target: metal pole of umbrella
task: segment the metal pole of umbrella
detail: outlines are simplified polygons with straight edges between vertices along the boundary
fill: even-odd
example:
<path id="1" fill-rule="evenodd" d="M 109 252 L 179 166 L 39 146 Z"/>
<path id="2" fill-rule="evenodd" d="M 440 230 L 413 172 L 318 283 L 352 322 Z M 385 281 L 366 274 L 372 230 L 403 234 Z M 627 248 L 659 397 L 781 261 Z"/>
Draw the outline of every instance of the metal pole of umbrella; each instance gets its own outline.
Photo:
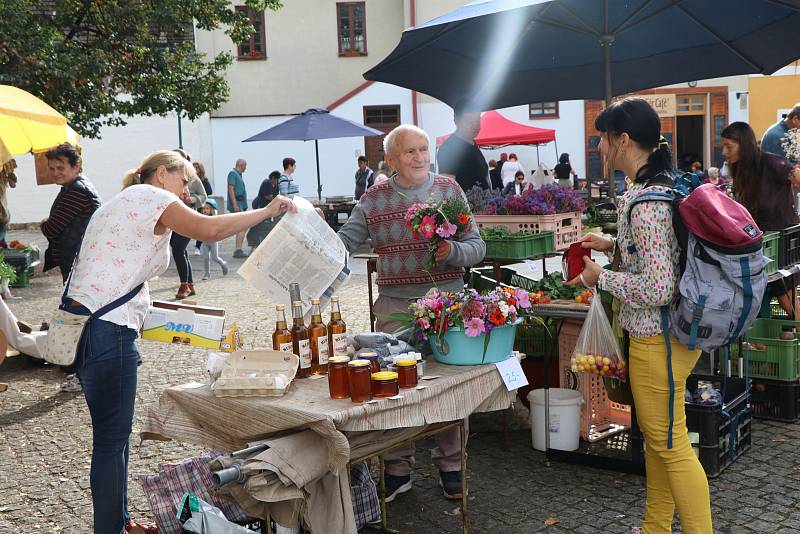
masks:
<path id="1" fill-rule="evenodd" d="M 182 125 L 181 114 L 181 109 L 177 109 L 178 129 L 178 148 L 184 149 L 183 148 Z"/>
<path id="2" fill-rule="evenodd" d="M 318 140 L 315 139 L 315 145 L 316 167 L 317 174 L 318 190 L 318 200 L 321 201 L 321 196 L 322 188 L 320 174 L 319 155 L 318 144 Z"/>
<path id="3" fill-rule="evenodd" d="M 615 39 L 614 35 L 609 34 L 609 5 L 608 0 L 604 0 L 604 34 L 601 38 L 601 46 L 603 47 L 604 61 L 605 108 L 611 106 L 613 95 L 612 91 L 611 54 L 611 47 Z M 616 201 L 616 182 L 614 174 L 614 170 L 609 168 L 608 164 L 604 164 L 604 170 L 609 188 L 609 197 L 612 203 Z"/>
<path id="4" fill-rule="evenodd" d="M 537 160 L 537 167 L 540 163 L 539 150 L 539 144 L 536 144 Z"/>

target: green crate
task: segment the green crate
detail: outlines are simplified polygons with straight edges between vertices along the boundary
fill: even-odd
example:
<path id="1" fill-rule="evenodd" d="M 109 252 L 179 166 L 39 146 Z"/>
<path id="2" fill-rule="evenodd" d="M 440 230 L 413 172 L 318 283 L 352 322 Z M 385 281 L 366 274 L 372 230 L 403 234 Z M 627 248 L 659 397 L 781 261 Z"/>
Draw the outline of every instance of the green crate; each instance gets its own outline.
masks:
<path id="1" fill-rule="evenodd" d="M 505 285 L 533 291 L 533 287 L 538 281 L 518 273 L 514 269 L 507 267 L 501 267 L 499 284 Z M 494 273 L 492 267 L 471 268 L 470 277 L 470 287 L 478 289 L 475 284 L 479 284 L 485 289 L 491 285 L 490 289 L 494 289 L 498 283 L 494 278 Z M 478 275 L 486 280 L 481 280 L 477 279 Z"/>
<path id="2" fill-rule="evenodd" d="M 544 325 L 538 320 L 531 317 L 526 317 L 522 323 L 517 327 L 514 345 L 515 350 L 525 353 L 528 358 L 542 358 L 553 352 L 553 336 L 557 330 L 558 326 L 557 321 L 550 320 L 546 321 Z"/>
<path id="3" fill-rule="evenodd" d="M 33 277 L 34 271 L 33 267 L 29 267 L 23 270 L 17 271 L 17 275 L 15 283 L 10 283 L 8 287 L 17 288 L 25 288 L 29 287 L 30 279 Z"/>
<path id="4" fill-rule="evenodd" d="M 776 231 L 769 232 L 765 232 L 762 241 L 762 252 L 764 256 L 772 260 L 767 266 L 767 273 L 770 274 L 777 271 L 779 266 L 780 236 L 780 232 Z"/>
<path id="5" fill-rule="evenodd" d="M 543 232 L 539 233 L 534 233 L 510 234 L 506 236 L 498 238 L 488 238 L 484 239 L 486 246 L 486 252 L 485 257 L 491 259 L 521 260 L 536 257 L 555 252 L 555 237 L 553 232 Z"/>
<path id="6" fill-rule="evenodd" d="M 749 350 L 749 366 L 750 376 L 754 378 L 789 381 L 797 380 L 800 376 L 800 333 L 794 333 L 795 328 L 800 328 L 800 321 L 758 318 L 748 333 L 750 345 L 757 344 L 766 346 L 765 350 Z M 780 340 L 779 336 L 783 330 L 793 331 L 795 338 L 791 340 Z M 731 355 L 736 359 L 739 355 L 739 343 L 734 341 L 731 345 Z"/>

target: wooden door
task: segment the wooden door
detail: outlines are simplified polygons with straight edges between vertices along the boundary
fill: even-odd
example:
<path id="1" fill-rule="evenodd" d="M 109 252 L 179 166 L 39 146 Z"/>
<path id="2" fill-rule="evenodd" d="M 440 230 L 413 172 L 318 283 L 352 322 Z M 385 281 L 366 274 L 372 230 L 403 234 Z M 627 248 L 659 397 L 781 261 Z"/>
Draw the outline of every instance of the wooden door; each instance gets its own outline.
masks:
<path id="1" fill-rule="evenodd" d="M 390 106 L 363 106 L 364 122 L 365 125 L 381 131 L 385 134 L 400 125 L 400 105 L 394 105 Z M 365 155 L 368 160 L 368 164 L 373 170 L 377 171 L 379 163 L 384 160 L 383 141 L 385 136 L 377 136 L 365 137 Z"/>

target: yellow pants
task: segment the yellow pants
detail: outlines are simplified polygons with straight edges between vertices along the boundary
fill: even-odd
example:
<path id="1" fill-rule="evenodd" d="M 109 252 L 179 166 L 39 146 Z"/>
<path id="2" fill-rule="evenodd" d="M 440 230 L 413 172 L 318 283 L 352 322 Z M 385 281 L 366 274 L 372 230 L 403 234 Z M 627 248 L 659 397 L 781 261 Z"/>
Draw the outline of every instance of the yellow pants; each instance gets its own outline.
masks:
<path id="1" fill-rule="evenodd" d="M 671 449 L 666 448 L 669 425 L 669 384 L 667 372 L 666 344 L 663 335 L 650 337 L 630 338 L 630 377 L 636 412 L 637 420 L 645 437 L 645 449 L 647 492 L 643 534 L 669 534 L 676 506 L 684 534 L 712 534 L 712 526 L 708 482 L 702 466 L 694 453 L 688 437 L 684 404 L 684 394 L 687 378 L 698 360 L 700 351 L 691 351 L 671 337 L 672 367 L 675 388 L 673 437 L 673 445 Z"/>

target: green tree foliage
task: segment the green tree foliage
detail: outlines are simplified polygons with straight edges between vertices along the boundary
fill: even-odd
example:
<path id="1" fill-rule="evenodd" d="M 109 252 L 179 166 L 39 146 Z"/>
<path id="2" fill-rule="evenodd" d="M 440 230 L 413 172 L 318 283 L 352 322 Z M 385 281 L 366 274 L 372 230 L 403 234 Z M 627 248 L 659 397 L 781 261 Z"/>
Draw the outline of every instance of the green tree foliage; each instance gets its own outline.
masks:
<path id="1" fill-rule="evenodd" d="M 244 42 L 253 30 L 245 14 L 236 12 L 227 0 L 0 0 L 0 83 L 22 88 L 40 97 L 68 117 L 71 125 L 83 136 L 96 138 L 102 125 L 123 125 L 128 115 L 161 115 L 181 109 L 190 120 L 216 108 L 228 98 L 229 91 L 223 75 L 233 59 L 228 52 L 207 58 L 196 52 L 192 40 L 193 24 L 204 31 L 222 27 L 234 42 Z M 257 10 L 281 8 L 281 0 L 243 0 L 239 2 Z"/>

